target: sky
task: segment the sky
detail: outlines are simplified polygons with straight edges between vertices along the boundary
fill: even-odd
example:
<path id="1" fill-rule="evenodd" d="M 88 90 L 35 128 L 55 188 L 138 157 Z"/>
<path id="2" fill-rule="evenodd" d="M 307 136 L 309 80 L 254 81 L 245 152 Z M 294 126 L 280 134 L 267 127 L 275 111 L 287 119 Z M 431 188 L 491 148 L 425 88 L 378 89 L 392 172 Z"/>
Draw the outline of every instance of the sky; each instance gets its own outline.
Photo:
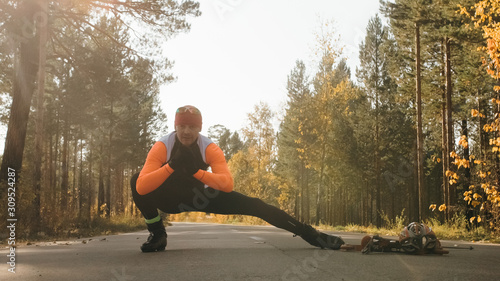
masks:
<path id="1" fill-rule="evenodd" d="M 279 114 L 283 112 L 287 99 L 286 85 L 288 76 L 294 67 L 297 60 L 303 60 L 310 74 L 314 73 L 318 58 L 314 54 L 315 36 L 322 21 L 333 20 L 335 28 L 340 38 L 340 45 L 344 46 L 343 53 L 354 79 L 355 69 L 358 64 L 359 45 L 364 39 L 369 19 L 379 12 L 379 0 L 373 0 L 307 0 L 201 0 L 200 4 L 201 16 L 196 18 L 188 18 L 192 29 L 187 33 L 180 34 L 163 44 L 169 59 L 175 62 L 172 73 L 177 78 L 175 82 L 162 86 L 160 91 L 161 107 L 167 115 L 167 126 L 172 131 L 174 127 L 174 116 L 176 108 L 185 105 L 193 105 L 199 108 L 203 116 L 203 125 L 202 134 L 207 134 L 209 127 L 220 123 L 232 131 L 239 130 L 246 126 L 249 113 L 253 112 L 255 106 L 261 102 L 267 103 L 273 111 Z"/>
<path id="2" fill-rule="evenodd" d="M 181 33 L 165 42 L 163 47 L 168 58 L 175 62 L 172 72 L 177 81 L 161 86 L 160 93 L 161 107 L 167 115 L 167 125 L 170 131 L 174 129 L 174 115 L 177 108 L 184 105 L 194 105 L 201 110 L 203 117 L 203 125 L 202 134 L 207 135 L 209 127 L 220 124 L 233 131 L 239 130 L 247 125 L 248 114 L 254 111 L 254 107 L 261 102 L 267 103 L 278 116 L 283 113 L 287 98 L 286 85 L 288 76 L 298 60 L 303 60 L 310 75 L 314 73 L 318 58 L 314 55 L 315 35 L 319 30 L 320 22 L 333 20 L 340 39 L 340 45 L 344 46 L 343 53 L 354 79 L 355 69 L 358 64 L 359 44 L 364 40 L 366 27 L 369 19 L 379 12 L 379 0 L 373 0 L 244 0 L 200 0 L 201 17 L 188 18 L 192 29 L 186 33 Z M 0 129 L 0 153 L 3 152 L 6 133 L 6 126 Z M 279 116 L 274 121 L 276 128 L 279 123 Z"/>

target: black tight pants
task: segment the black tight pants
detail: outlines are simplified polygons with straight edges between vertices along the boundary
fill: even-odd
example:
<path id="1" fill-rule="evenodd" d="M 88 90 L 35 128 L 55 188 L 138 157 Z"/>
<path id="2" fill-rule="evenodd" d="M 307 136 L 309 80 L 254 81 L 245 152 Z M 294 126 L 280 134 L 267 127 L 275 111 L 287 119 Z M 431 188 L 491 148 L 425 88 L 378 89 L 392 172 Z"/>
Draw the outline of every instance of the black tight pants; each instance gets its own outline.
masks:
<path id="1" fill-rule="evenodd" d="M 178 186 L 168 185 L 166 182 L 149 194 L 143 195 L 139 195 L 136 190 L 136 182 L 139 174 L 135 174 L 131 180 L 131 186 L 133 198 L 136 205 L 146 219 L 152 219 L 158 217 L 158 209 L 166 213 L 175 214 L 183 212 L 196 211 L 218 214 L 248 215 L 260 218 L 273 225 L 299 235 L 302 233 L 304 225 L 280 209 L 268 204 L 257 198 L 249 197 L 234 191 L 227 193 L 211 188 Z"/>

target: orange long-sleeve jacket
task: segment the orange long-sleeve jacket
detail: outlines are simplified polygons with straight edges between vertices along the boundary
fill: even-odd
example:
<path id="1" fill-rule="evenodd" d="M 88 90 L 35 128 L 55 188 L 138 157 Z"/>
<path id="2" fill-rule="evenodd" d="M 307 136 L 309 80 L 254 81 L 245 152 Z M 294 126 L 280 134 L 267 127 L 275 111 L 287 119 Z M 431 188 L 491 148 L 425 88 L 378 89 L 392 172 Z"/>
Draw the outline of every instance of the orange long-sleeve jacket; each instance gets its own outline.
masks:
<path id="1" fill-rule="evenodd" d="M 149 152 L 145 162 L 144 166 L 139 175 L 136 186 L 137 192 L 141 195 L 147 194 L 158 188 L 174 171 L 169 164 L 164 165 L 167 161 L 167 148 L 163 142 L 157 141 L 153 146 Z M 226 162 L 223 152 L 215 143 L 210 143 L 205 150 L 206 162 L 211 168 L 211 172 L 199 169 L 193 176 L 195 178 L 210 187 L 225 192 L 231 192 L 233 189 L 233 179 Z"/>

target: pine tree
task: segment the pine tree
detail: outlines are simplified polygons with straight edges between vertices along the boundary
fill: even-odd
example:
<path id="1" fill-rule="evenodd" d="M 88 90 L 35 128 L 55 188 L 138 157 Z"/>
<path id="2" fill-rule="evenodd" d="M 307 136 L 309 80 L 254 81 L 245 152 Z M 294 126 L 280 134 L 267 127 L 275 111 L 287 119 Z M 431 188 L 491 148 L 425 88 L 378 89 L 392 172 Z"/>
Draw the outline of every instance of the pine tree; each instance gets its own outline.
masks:
<path id="1" fill-rule="evenodd" d="M 395 35 L 399 45 L 407 50 L 406 58 L 414 61 L 413 75 L 415 83 L 415 92 L 416 128 L 417 136 L 416 147 L 417 151 L 416 155 L 417 163 L 417 198 L 418 202 L 416 219 L 421 220 L 425 217 L 428 196 L 428 192 L 425 185 L 424 154 L 423 120 L 422 117 L 423 113 L 422 88 L 422 67 L 423 63 L 422 58 L 423 53 L 421 41 L 422 32 L 431 20 L 429 15 L 432 8 L 432 0 L 421 0 L 417 1 L 401 0 L 396 0 L 394 3 L 385 1 L 381 1 L 383 13 L 390 19 L 393 34 Z M 406 31 L 414 30 L 414 42 L 410 41 Z"/>
<path id="2" fill-rule="evenodd" d="M 296 217 L 304 221 L 309 221 L 309 192 L 310 180 L 312 173 L 309 163 L 310 159 L 305 152 L 310 144 L 312 137 L 309 130 L 308 121 L 311 117 L 311 112 L 309 104 L 312 97 L 309 89 L 310 81 L 306 74 L 306 69 L 305 64 L 301 61 L 296 61 L 296 64 L 288 76 L 287 89 L 287 107 L 280 128 L 278 135 L 278 159 L 276 171 L 278 175 L 292 191 L 284 190 L 282 192 L 293 194 L 293 211 Z"/>
<path id="3" fill-rule="evenodd" d="M 366 31 L 367 35 L 364 42 L 360 44 L 360 59 L 361 65 L 357 75 L 367 92 L 371 98 L 374 109 L 374 133 L 373 137 L 375 143 L 374 148 L 374 175 L 375 173 L 374 185 L 376 196 L 376 210 L 380 212 L 381 208 L 381 170 L 382 166 L 381 159 L 382 158 L 380 150 L 382 146 L 381 135 L 380 130 L 382 125 L 381 110 L 384 103 L 383 99 L 389 89 L 389 80 L 387 70 L 387 59 L 388 53 L 385 53 L 383 49 L 388 40 L 388 32 L 386 27 L 383 27 L 380 19 L 377 15 L 369 21 Z M 381 227 L 381 220 L 380 213 L 376 214 L 376 226 Z"/>

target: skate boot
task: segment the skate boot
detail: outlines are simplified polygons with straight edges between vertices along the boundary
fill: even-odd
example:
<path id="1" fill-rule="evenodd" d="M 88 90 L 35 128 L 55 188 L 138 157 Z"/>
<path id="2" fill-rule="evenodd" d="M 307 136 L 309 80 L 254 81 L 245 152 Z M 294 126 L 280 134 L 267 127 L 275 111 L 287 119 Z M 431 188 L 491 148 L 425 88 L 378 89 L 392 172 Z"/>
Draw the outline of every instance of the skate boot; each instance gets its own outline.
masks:
<path id="1" fill-rule="evenodd" d="M 148 229 L 150 233 L 150 234 L 146 242 L 142 244 L 141 249 L 142 252 L 150 252 L 161 251 L 165 250 L 165 249 L 167 245 L 167 235 L 164 227 L 162 222 L 160 221 L 152 224 L 148 224 Z"/>
<path id="2" fill-rule="evenodd" d="M 323 249 L 331 249 L 336 250 L 340 249 L 341 245 L 346 244 L 340 237 L 320 232 L 309 225 L 305 225 L 305 226 L 300 237 L 310 244 L 314 246 L 319 247 Z"/>

